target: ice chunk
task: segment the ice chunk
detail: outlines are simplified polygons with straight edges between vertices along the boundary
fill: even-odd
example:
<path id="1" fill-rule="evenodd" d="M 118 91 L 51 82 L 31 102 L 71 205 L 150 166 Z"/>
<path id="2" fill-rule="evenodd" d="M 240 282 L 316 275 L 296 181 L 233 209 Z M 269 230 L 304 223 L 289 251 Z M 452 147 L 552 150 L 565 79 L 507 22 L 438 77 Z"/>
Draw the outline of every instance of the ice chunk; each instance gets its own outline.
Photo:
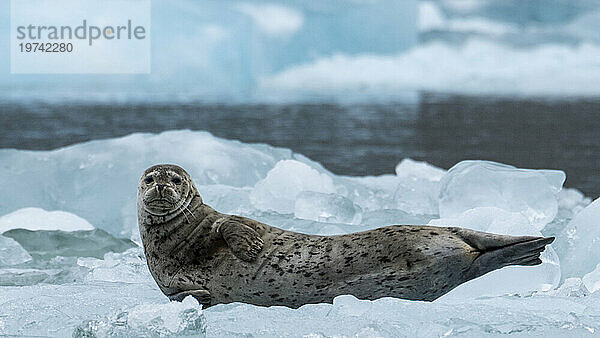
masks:
<path id="1" fill-rule="evenodd" d="M 564 172 L 555 170 L 539 170 L 519 169 L 512 166 L 488 161 L 462 161 L 451 168 L 446 175 L 442 178 L 439 199 L 439 209 L 441 217 L 451 217 L 473 208 L 480 207 L 496 207 L 511 212 L 519 212 L 528 218 L 529 222 L 539 231 L 556 216 L 558 209 L 557 195 L 561 189 L 565 178 Z"/>
<path id="2" fill-rule="evenodd" d="M 351 295 L 345 295 L 334 298 L 333 302 L 333 306 L 339 314 L 347 316 L 355 317 L 360 316 L 372 311 L 373 307 L 373 303 L 368 300 L 360 300 L 355 297 Z"/>
<path id="3" fill-rule="evenodd" d="M 570 188 L 564 188 L 559 192 L 558 197 L 558 202 L 559 210 L 562 216 L 567 218 L 571 218 L 582 210 L 591 203 L 591 199 L 584 196 L 579 190 Z"/>
<path id="4" fill-rule="evenodd" d="M 310 191 L 328 194 L 337 193 L 331 177 L 324 173 L 320 173 L 306 164 L 295 160 L 284 160 L 277 163 L 274 168 L 269 171 L 264 179 L 257 183 L 250 195 L 250 200 L 257 209 L 268 211 L 274 211 L 283 214 L 288 214 L 293 213 L 296 199 L 299 193 L 305 191 Z"/>
<path id="5" fill-rule="evenodd" d="M 297 196 L 294 208 L 294 215 L 298 218 L 330 223 L 337 223 L 360 224 L 362 216 L 361 215 L 362 209 L 350 200 L 338 194 L 327 194 L 310 191 L 302 191 Z"/>
<path id="6" fill-rule="evenodd" d="M 69 257 L 78 257 L 76 256 L 102 258 L 106 252 L 122 252 L 130 248 L 136 247 L 136 244 L 127 239 L 116 238 L 101 229 L 72 231 L 52 231 L 42 230 L 34 231 L 22 229 L 14 229 L 4 233 L 4 236 L 9 237 L 15 240 L 25 248 L 28 252 L 37 256 L 46 258 L 58 256 Z"/>
<path id="7" fill-rule="evenodd" d="M 198 186 L 217 184 L 223 184 L 234 187 L 253 186 L 280 160 L 292 158 L 293 154 L 289 149 L 276 148 L 265 145 L 253 145 L 217 138 L 206 132 L 173 131 L 160 134 L 137 134 L 115 139 L 94 141 L 55 150 L 37 152 L 0 149 L 0 159 L 4 164 L 0 169 L 0 184 L 4 189 L 5 194 L 0 193 L 0 214 L 34 205 L 49 210 L 62 210 L 76 214 L 114 235 L 128 237 L 137 226 L 136 190 L 140 176 L 147 167 L 159 163 L 174 163 L 182 166 L 188 171 Z M 58 223 L 59 229 L 68 225 Z M 46 214 L 40 213 L 43 218 L 49 218 Z M 69 228 L 69 230 L 80 230 L 83 228 Z M 40 224 L 33 224 L 37 230 Z M 84 228 L 90 230 L 90 225 Z"/>
<path id="8" fill-rule="evenodd" d="M 2 324 L 0 334 L 26 336 L 69 336 L 75 332 L 75 336 L 156 336 L 173 332 L 177 335 L 202 335 L 205 329 L 208 337 L 237 336 L 267 336 L 271 337 L 292 336 L 322 337 L 345 336 L 351 337 L 365 335 L 370 337 L 429 336 L 459 335 L 478 336 L 523 333 L 544 336 L 585 336 L 600 329 L 597 319 L 600 314 L 599 292 L 586 297 L 566 297 L 541 293 L 525 296 L 508 296 L 473 299 L 439 300 L 432 302 L 409 301 L 391 298 L 385 298 L 373 301 L 358 300 L 351 296 L 342 296 L 335 299 L 335 304 L 313 304 L 294 309 L 279 306 L 261 307 L 238 303 L 216 305 L 200 312 L 196 304 L 186 307 L 179 303 L 168 303 L 167 299 L 154 284 L 109 283 L 96 281 L 87 284 L 75 283 L 64 285 L 42 285 L 19 287 L 3 287 L 0 291 Z M 183 319 L 185 311 L 190 309 L 191 321 Z M 81 299 L 85 299 L 86 306 L 82 306 Z M 176 332 L 185 325 L 189 328 Z M 199 314 L 200 324 L 195 317 Z"/>
<path id="9" fill-rule="evenodd" d="M 86 281 L 100 281 L 130 283 L 147 283 L 152 280 L 150 273 L 147 266 L 146 261 L 141 248 L 134 248 L 122 253 L 106 253 L 103 260 L 95 258 L 80 258 L 76 261 L 78 265 L 90 269 L 89 273 L 85 278 Z"/>
<path id="10" fill-rule="evenodd" d="M 142 304 L 104 319 L 91 321 L 83 324 L 74 329 L 73 337 L 122 336 L 195 336 L 204 334 L 204 319 L 198 302 L 192 297 L 188 296 L 181 302 L 172 302 L 165 304 Z"/>
<path id="11" fill-rule="evenodd" d="M 582 280 L 588 290 L 593 293 L 599 290 L 600 290 L 600 264 L 598 264 L 594 270 L 583 277 Z"/>
<path id="12" fill-rule="evenodd" d="M 541 254 L 542 264 L 535 266 L 512 266 L 493 271 L 485 275 L 461 285 L 443 297 L 447 299 L 456 299 L 489 295 L 500 295 L 510 293 L 526 293 L 530 291 L 547 291 L 558 286 L 561 276 L 560 266 L 558 257 L 551 246 L 547 246 L 545 251 Z M 456 226 L 480 231 L 511 235 L 526 235 L 541 236 L 540 232 L 534 227 L 530 225 L 527 219 L 521 213 L 512 213 L 498 208 L 482 207 L 468 210 L 454 218 L 446 218 L 430 220 L 429 224 L 439 226 Z"/>
<path id="13" fill-rule="evenodd" d="M 13 239 L 0 235 L 0 266 L 6 266 L 15 265 L 27 262 L 33 259 L 32 258 L 31 255 L 17 242 Z"/>
<path id="14" fill-rule="evenodd" d="M 438 226 L 455 226 L 467 228 L 474 230 L 486 232 L 491 232 L 495 231 L 496 233 L 512 235 L 528 235 L 537 231 L 531 226 L 526 218 L 522 214 L 518 213 L 509 212 L 499 208 L 491 207 L 478 207 L 466 211 L 453 217 L 448 217 L 437 219 L 432 219 L 428 224 Z"/>
<path id="15" fill-rule="evenodd" d="M 220 212 L 232 214 L 248 214 L 255 210 L 250 200 L 251 187 L 236 187 L 220 184 L 209 185 L 197 186 L 198 189 L 205 203 L 211 206 Z"/>
<path id="16" fill-rule="evenodd" d="M 396 174 L 399 179 L 394 195 L 395 208 L 414 214 L 438 214 L 438 198 L 440 185 L 439 181 L 446 171 L 425 162 L 415 161 L 406 157 L 395 167 Z"/>
<path id="17" fill-rule="evenodd" d="M 12 229 L 45 230 L 60 230 L 65 231 L 88 230 L 93 230 L 94 228 L 88 221 L 74 214 L 63 211 L 47 211 L 40 208 L 23 208 L 6 215 L 0 217 L 0 234 Z"/>
<path id="18" fill-rule="evenodd" d="M 405 212 L 401 210 L 393 209 L 382 209 L 363 213 L 362 225 L 366 228 L 376 228 L 389 225 L 410 225 L 408 224 L 419 225 L 426 224 L 434 218 L 438 218 L 432 215 L 417 215 Z"/>
<path id="19" fill-rule="evenodd" d="M 555 295 L 565 297 L 583 297 L 589 295 L 589 292 L 581 278 L 567 278 L 558 289 L 549 291 L 546 293 L 550 295 Z"/>
<path id="20" fill-rule="evenodd" d="M 431 181 L 439 181 L 447 171 L 432 165 L 424 161 L 416 161 L 409 158 L 405 158 L 397 165 L 395 169 L 396 175 L 400 178 L 410 178 L 425 179 Z"/>
<path id="21" fill-rule="evenodd" d="M 420 179 L 413 177 L 406 177 L 408 178 L 401 179 L 394 194 L 395 208 L 414 214 L 427 214 L 434 215 L 438 213 L 438 198 L 440 186 L 439 182 L 427 180 L 428 179 Z"/>
<path id="22" fill-rule="evenodd" d="M 201 309 L 197 300 L 188 295 L 182 302 L 171 302 L 162 306 L 158 307 L 152 304 L 138 306 L 129 311 L 127 318 L 127 323 L 133 330 L 138 332 L 149 331 L 153 334 L 165 335 L 198 333 L 203 332 L 203 321 Z"/>
<path id="23" fill-rule="evenodd" d="M 35 269 L 28 269 L 4 268 L 0 270 L 0 286 L 25 286 L 34 285 L 44 281 L 48 279 L 51 275 L 56 273 L 56 271 L 52 271 Z"/>
<path id="24" fill-rule="evenodd" d="M 436 180 L 439 176 L 439 171 L 434 167 L 424 162 L 417 162 L 406 158 L 397 167 L 397 175 L 388 175 L 357 177 L 346 177 L 334 176 L 334 182 L 339 193 L 348 198 L 367 212 L 388 209 L 400 209 L 404 212 L 412 214 L 437 214 L 437 203 L 439 184 Z M 399 221 L 392 221 L 393 225 Z"/>
<path id="25" fill-rule="evenodd" d="M 394 201 L 394 194 L 398 184 L 398 177 L 394 175 L 382 175 L 380 176 L 352 177 L 346 177 L 334 176 L 334 181 L 338 193 L 350 199 L 356 204 L 360 206 L 365 211 L 371 211 L 385 209 L 396 209 L 396 204 Z"/>
<path id="26" fill-rule="evenodd" d="M 2 321 L 0 328 L 0 334 L 4 335 L 29 336 L 46 336 L 67 337 L 71 336 L 78 325 L 114 314 L 126 311 L 139 305 L 144 304 L 160 309 L 167 300 L 155 284 L 134 284 L 99 282 L 90 283 L 82 283 L 78 282 L 61 285 L 38 284 L 31 286 L 20 286 L 16 287 L 8 286 L 0 288 L 0 298 L 2 302 L 0 309 L 0 314 Z M 138 336 L 133 331 L 130 335 L 122 332 L 121 336 Z M 165 317 L 171 316 L 165 312 Z"/>
<path id="27" fill-rule="evenodd" d="M 596 332 L 600 327 L 595 316 L 600 310 L 596 299 L 589 297 L 565 299 L 560 297 L 536 294 L 528 297 L 510 296 L 450 301 L 442 300 L 431 302 L 408 301 L 390 298 L 384 298 L 373 301 L 362 301 L 350 296 L 341 296 L 336 298 L 333 305 L 327 304 L 314 304 L 295 309 L 280 307 L 258 307 L 238 303 L 214 306 L 202 311 L 206 319 L 206 332 L 208 336 L 262 336 L 345 337 L 399 337 L 488 336 L 513 335 L 525 332 L 527 336 L 535 335 L 550 336 L 584 336 Z"/>
<path id="28" fill-rule="evenodd" d="M 600 216 L 600 198 L 597 199 L 577 214 L 565 228 L 557 239 L 557 244 L 560 250 L 562 271 L 565 277 L 581 277 L 585 274 L 591 272 L 600 261 L 600 250 L 597 249 L 600 242 L 600 228 L 599 224 Z"/>
<path id="29" fill-rule="evenodd" d="M 58 284 L 71 283 L 84 280 L 82 279 L 89 271 L 83 267 L 75 266 L 76 259 L 72 257 L 41 257 L 35 252 L 31 252 L 31 259 L 18 265 L 16 265 L 0 268 L 0 285 L 12 285 L 17 286 L 34 285 L 39 283 Z"/>
<path id="30" fill-rule="evenodd" d="M 337 223 L 325 223 L 311 220 L 296 218 L 289 214 L 285 215 L 268 212 L 262 212 L 254 214 L 253 218 L 264 223 L 272 225 L 282 229 L 296 232 L 319 235 L 336 235 L 345 234 L 358 231 L 365 229 L 364 225 L 356 225 Z"/>

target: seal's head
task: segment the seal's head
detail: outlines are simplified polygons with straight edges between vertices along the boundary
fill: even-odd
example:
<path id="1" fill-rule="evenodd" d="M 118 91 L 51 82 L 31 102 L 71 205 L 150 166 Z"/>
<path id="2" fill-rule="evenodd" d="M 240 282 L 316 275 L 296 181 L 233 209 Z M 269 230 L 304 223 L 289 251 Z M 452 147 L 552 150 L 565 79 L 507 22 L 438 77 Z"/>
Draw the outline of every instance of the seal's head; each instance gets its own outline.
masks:
<path id="1" fill-rule="evenodd" d="M 138 202 L 145 211 L 156 216 L 164 216 L 178 213 L 189 205 L 194 196 L 197 195 L 196 189 L 188 173 L 182 168 L 176 165 L 168 164 L 160 164 L 151 167 L 146 170 L 142 176 L 138 188 Z"/>

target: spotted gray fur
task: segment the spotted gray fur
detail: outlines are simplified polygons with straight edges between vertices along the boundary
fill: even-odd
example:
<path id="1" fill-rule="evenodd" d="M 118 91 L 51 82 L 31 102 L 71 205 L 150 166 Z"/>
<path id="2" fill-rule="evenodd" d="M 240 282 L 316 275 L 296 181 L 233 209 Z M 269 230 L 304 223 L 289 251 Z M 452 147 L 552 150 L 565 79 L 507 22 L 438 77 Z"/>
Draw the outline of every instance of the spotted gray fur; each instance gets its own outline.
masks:
<path id="1" fill-rule="evenodd" d="M 161 291 L 174 300 L 180 300 L 190 294 L 206 306 L 237 301 L 258 305 L 282 305 L 295 308 L 310 303 L 331 302 L 337 295 L 350 294 L 362 299 L 374 299 L 388 297 L 432 301 L 467 281 L 499 268 L 510 265 L 535 265 L 541 263 L 539 255 L 554 238 L 504 236 L 451 227 L 396 225 L 341 236 L 319 236 L 286 231 L 243 217 L 219 213 L 204 203 L 189 175 L 180 167 L 173 165 L 158 165 L 145 170 L 138 189 L 138 215 L 140 231 L 149 268 Z"/>

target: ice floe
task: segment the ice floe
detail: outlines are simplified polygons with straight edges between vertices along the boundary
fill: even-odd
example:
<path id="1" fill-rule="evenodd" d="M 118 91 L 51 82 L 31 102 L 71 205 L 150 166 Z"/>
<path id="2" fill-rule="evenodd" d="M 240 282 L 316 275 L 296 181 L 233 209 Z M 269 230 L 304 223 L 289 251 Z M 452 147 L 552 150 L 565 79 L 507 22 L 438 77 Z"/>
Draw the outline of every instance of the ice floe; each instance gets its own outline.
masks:
<path id="1" fill-rule="evenodd" d="M 136 134 L 121 138 L 90 142 L 46 152 L 1 150 L 0 183 L 5 187 L 0 220 L 4 230 L 0 255 L 0 321 L 0 334 L 33 335 L 224 335 L 392 336 L 403 335 L 474 335 L 522 332 L 530 334 L 579 336 L 600 330 L 595 319 L 599 314 L 598 283 L 598 200 L 592 202 L 574 189 L 561 189 L 565 175 L 560 171 L 530 170 L 484 161 L 464 161 L 448 171 L 405 158 L 396 168 L 395 174 L 367 177 L 338 176 L 317 163 L 290 150 L 221 139 L 204 132 L 176 131 L 159 134 Z M 190 172 L 205 202 L 222 212 L 240 214 L 288 230 L 321 235 L 339 235 L 394 224 L 429 224 L 437 226 L 460 226 L 476 230 L 515 235 L 554 235 L 558 237 L 542 256 L 543 264 L 533 267 L 508 267 L 464 284 L 433 303 L 408 301 L 389 298 L 372 301 L 358 300 L 349 295 L 337 297 L 333 304 L 306 305 L 296 310 L 283 307 L 265 308 L 242 304 L 219 305 L 202 311 L 190 301 L 170 304 L 157 287 L 147 269 L 142 248 L 125 238 L 131 237 L 139 245 L 135 204 L 138 179 L 147 166 L 163 162 L 180 164 Z M 29 207 L 62 210 L 59 214 Z"/>

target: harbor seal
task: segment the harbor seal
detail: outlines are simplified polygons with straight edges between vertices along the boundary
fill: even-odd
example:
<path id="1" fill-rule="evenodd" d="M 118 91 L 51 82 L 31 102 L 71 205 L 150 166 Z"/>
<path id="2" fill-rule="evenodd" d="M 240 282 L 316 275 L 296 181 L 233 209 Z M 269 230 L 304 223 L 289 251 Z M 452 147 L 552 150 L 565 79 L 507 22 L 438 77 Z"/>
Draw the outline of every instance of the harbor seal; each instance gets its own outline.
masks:
<path id="1" fill-rule="evenodd" d="M 339 236 L 317 236 L 282 230 L 244 217 L 222 214 L 204 203 L 188 173 L 178 165 L 155 165 L 145 171 L 140 181 L 138 191 L 138 215 L 140 232 L 150 272 L 163 293 L 173 300 L 181 300 L 190 294 L 206 307 L 222 303 L 241 302 L 264 306 L 281 305 L 296 308 L 309 303 L 332 302 L 337 295 L 351 294 L 361 299 L 375 299 L 388 296 L 406 299 L 432 301 L 464 282 L 508 265 L 535 265 L 541 263 L 540 254 L 554 238 L 498 235 L 453 227 L 398 225 Z"/>

